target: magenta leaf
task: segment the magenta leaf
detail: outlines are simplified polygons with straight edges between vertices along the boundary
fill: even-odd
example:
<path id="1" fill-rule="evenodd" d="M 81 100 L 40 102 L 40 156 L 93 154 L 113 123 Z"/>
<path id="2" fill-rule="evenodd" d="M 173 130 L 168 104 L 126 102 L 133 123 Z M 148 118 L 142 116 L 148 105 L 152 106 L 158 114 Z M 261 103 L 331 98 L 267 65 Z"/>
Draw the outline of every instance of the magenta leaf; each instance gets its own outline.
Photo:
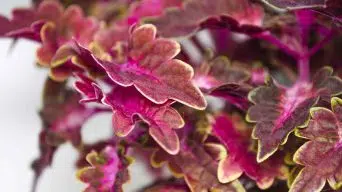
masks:
<path id="1" fill-rule="evenodd" d="M 117 149 L 112 146 L 107 146 L 99 153 L 93 151 L 88 154 L 86 158 L 90 165 L 89 167 L 85 167 L 81 169 L 77 172 L 77 178 L 83 182 L 88 184 L 87 188 L 83 191 L 88 192 L 119 192 L 123 191 L 121 186 L 126 182 L 129 177 L 121 182 L 120 174 L 127 174 L 127 166 L 124 158 L 118 153 Z"/>
<path id="2" fill-rule="evenodd" d="M 3 16 L 0 16 L 0 36 L 6 36 L 7 33 L 26 28 L 29 28 L 32 23 L 38 20 L 37 15 L 34 9 L 30 8 L 17 8 L 12 11 L 12 17 L 13 18 L 9 19 Z"/>
<path id="3" fill-rule="evenodd" d="M 96 102 L 100 103 L 103 97 L 103 93 L 101 89 L 93 80 L 86 76 L 82 74 L 76 74 L 76 75 L 80 80 L 75 82 L 74 86 L 76 90 L 86 96 L 85 97 L 85 98 L 80 100 L 81 103 Z"/>
<path id="4" fill-rule="evenodd" d="M 119 21 L 112 24 L 106 28 L 101 28 L 96 34 L 94 38 L 95 42 L 101 46 L 106 52 L 111 53 L 114 60 L 117 56 L 116 53 L 112 53 L 117 51 L 118 47 L 123 41 L 127 41 L 129 37 L 128 35 L 129 29 L 132 24 L 139 23 L 142 19 L 153 16 L 157 16 L 161 15 L 166 8 L 175 7 L 180 7 L 182 0 L 145 0 L 137 1 L 133 3 L 123 0 L 125 1 L 113 1 L 97 3 L 97 10 L 95 14 L 96 17 L 107 21 L 108 17 L 111 19 L 119 19 Z M 120 15 L 117 15 L 118 18 L 113 16 L 113 11 L 122 12 L 122 7 L 127 7 L 127 15 L 121 19 Z"/>
<path id="5" fill-rule="evenodd" d="M 293 182 L 289 192 L 298 192 L 321 191 L 325 185 L 327 180 L 329 184 L 334 190 L 340 189 L 342 181 L 342 168 L 341 170 L 342 156 L 341 143 L 342 139 L 341 135 L 342 115 L 342 99 L 336 97 L 332 97 L 331 102 L 332 110 L 321 107 L 315 107 L 310 109 L 311 118 L 306 129 L 299 129 L 296 131 L 296 135 L 310 140 L 300 147 L 294 156 L 294 161 L 299 164 L 304 166 L 304 167 Z"/>
<path id="6" fill-rule="evenodd" d="M 250 140 L 251 129 L 241 121 L 240 117 L 236 116 L 229 117 L 221 115 L 217 117 L 213 126 L 213 132 L 227 149 L 228 153 L 220 162 L 218 168 L 218 179 L 223 183 L 228 183 L 240 177 L 244 172 L 249 177 L 255 181 L 260 189 L 264 189 L 268 188 L 272 185 L 275 178 L 285 179 L 287 175 L 287 167 L 283 164 L 281 156 L 276 157 L 259 164 L 256 160 L 256 153 L 250 150 L 252 143 Z"/>
<path id="7" fill-rule="evenodd" d="M 172 99 L 197 109 L 204 109 L 206 106 L 206 102 L 200 90 L 192 84 L 191 80 L 193 76 L 193 70 L 191 66 L 179 60 L 172 58 L 178 54 L 180 50 L 180 47 L 178 43 L 172 40 L 156 38 L 156 28 L 152 25 L 147 24 L 136 28 L 131 34 L 130 45 L 131 49 L 129 54 L 130 56 L 128 62 L 120 65 L 109 62 L 100 62 L 101 66 L 105 69 L 108 75 L 112 80 L 120 85 L 125 87 L 134 85 L 143 95 L 155 103 L 160 104 L 165 103 L 168 99 Z"/>
<path id="8" fill-rule="evenodd" d="M 179 154 L 172 156 L 161 151 L 156 151 L 151 157 L 151 162 L 154 167 L 160 167 L 167 163 L 172 173 L 177 177 L 184 177 L 185 181 L 190 189 L 190 191 L 209 191 L 211 190 L 221 192 L 231 191 L 232 192 L 243 192 L 246 190 L 244 188 L 238 180 L 233 181 L 230 183 L 223 184 L 218 181 L 217 176 L 217 168 L 218 166 L 217 157 L 207 152 L 205 148 L 201 144 L 197 143 L 193 143 L 194 146 L 188 147 L 181 150 Z M 215 144 L 213 147 L 218 148 Z M 218 151 L 223 149 L 219 148 Z"/>
<path id="9" fill-rule="evenodd" d="M 133 86 L 147 98 L 157 104 L 162 104 L 171 99 L 197 109 L 204 109 L 206 106 L 206 101 L 198 88 L 192 83 L 193 71 L 192 67 L 186 63 L 182 62 L 181 60 L 173 59 L 180 51 L 180 46 L 176 41 L 160 38 L 156 38 L 156 28 L 152 25 L 145 24 L 134 29 L 131 35 L 129 47 L 130 47 L 129 56 L 126 63 L 120 64 L 99 58 L 92 54 L 88 50 L 83 47 L 79 46 L 72 51 L 72 49 L 64 49 L 67 51 L 58 52 L 58 60 L 65 60 L 76 54 L 82 60 L 92 63 L 97 63 L 102 66 L 112 80 L 119 85 L 126 87 Z"/>
<path id="10" fill-rule="evenodd" d="M 174 129 L 177 129 L 183 127 L 184 121 L 178 112 L 170 106 L 173 102 L 168 102 L 161 105 L 152 102 L 141 95 L 137 90 L 132 87 L 122 87 L 114 84 L 110 93 L 104 94 L 95 82 L 83 76 L 80 76 L 82 81 L 77 81 L 75 84 L 76 88 L 86 97 L 82 101 L 84 102 L 97 101 L 101 100 L 103 104 L 110 106 L 113 111 L 113 117 L 112 121 L 115 133 L 121 137 L 126 137 L 134 128 L 136 123 L 137 117 L 149 125 L 149 133 L 160 146 L 170 154 L 176 154 L 179 150 L 179 139 Z"/>
<path id="11" fill-rule="evenodd" d="M 185 2 L 181 8 L 175 9 L 171 9 L 161 16 L 147 21 L 157 26 L 159 34 L 164 37 L 176 37 L 189 35 L 197 31 L 203 27 L 216 28 L 227 28 L 234 31 L 245 33 L 257 33 L 263 31 L 262 25 L 263 21 L 264 13 L 261 7 L 246 0 L 204 0 L 190 0 L 192 1 Z"/>
<path id="12" fill-rule="evenodd" d="M 63 45 L 57 50 L 55 54 L 51 60 L 51 65 L 59 67 L 66 67 L 66 64 L 71 61 L 75 65 L 83 69 L 89 73 L 93 78 L 104 76 L 105 72 L 93 55 L 92 56 L 91 51 L 102 60 L 110 60 L 112 59 L 110 55 L 105 53 L 103 50 L 94 43 L 89 44 L 90 50 L 87 49 L 76 41 L 77 40 L 73 40 Z"/>
<path id="13" fill-rule="evenodd" d="M 177 129 L 183 127 L 184 123 L 182 118 L 176 110 L 170 107 L 170 103 L 166 103 L 162 105 L 155 104 L 145 98 L 132 87 L 123 88 L 125 87 L 116 86 L 110 93 L 104 96 L 103 103 L 113 108 L 113 125 L 115 132 L 118 136 L 125 137 L 132 131 L 135 125 L 135 117 L 136 115 L 149 125 L 149 133 L 160 146 L 170 154 L 177 154 L 179 151 L 179 139 L 174 129 Z"/>
<path id="14" fill-rule="evenodd" d="M 232 84 L 226 84 L 210 90 L 209 94 L 213 96 L 225 99 L 230 104 L 234 105 L 240 109 L 247 111 L 250 105 L 249 102 L 247 98 L 248 94 L 252 88 L 248 85 L 244 84 L 239 85 L 239 84 L 230 83 Z"/>
<path id="15" fill-rule="evenodd" d="M 40 42 L 42 45 L 36 52 L 38 63 L 43 66 L 51 68 L 49 76 L 53 79 L 59 81 L 63 81 L 71 75 L 73 71 L 83 71 L 79 67 L 75 66 L 70 62 L 59 63 L 56 65 L 51 64 L 51 61 L 59 47 L 73 38 L 83 45 L 87 45 L 91 43 L 96 32 L 99 28 L 99 23 L 93 18 L 85 16 L 81 8 L 75 4 L 65 9 L 58 1 L 44 1 L 35 8 L 21 9 L 13 10 L 13 17 L 10 21 L 6 21 L 6 19 L 0 19 L 0 22 L 4 22 L 2 28 L 7 28 L 0 31 L 4 31 L 6 36 L 16 38 L 26 38 Z M 60 64 L 66 64 L 63 66 Z"/>
<path id="16" fill-rule="evenodd" d="M 296 84 L 289 88 L 280 87 L 271 82 L 268 86 L 262 86 L 252 90 L 249 94 L 249 100 L 256 105 L 250 107 L 246 118 L 250 122 L 257 122 L 252 135 L 254 139 L 258 139 L 258 154 L 257 159 L 259 163 L 265 160 L 277 150 L 279 146 L 286 143 L 288 135 L 297 127 L 302 126 L 307 120 L 309 116 L 309 111 L 312 106 L 315 105 L 320 97 L 324 100 L 328 97 L 342 93 L 342 81 L 337 76 L 332 76 L 332 68 L 326 67 L 317 72 L 312 83 L 305 83 L 301 82 Z"/>
<path id="17" fill-rule="evenodd" d="M 52 62 L 55 55 L 59 50 L 63 48 L 62 44 L 63 45 L 72 39 L 77 40 L 81 45 L 88 46 L 92 42 L 95 34 L 99 27 L 99 23 L 92 18 L 85 17 L 80 7 L 74 6 L 69 6 L 63 13 L 60 17 L 58 21 L 45 24 L 41 31 L 42 45 L 37 51 L 38 63 L 44 66 L 51 68 L 50 77 L 58 81 L 62 81 L 72 74 L 70 72 L 65 74 L 61 75 L 53 70 L 60 68 L 64 69 L 68 69 L 75 66 L 67 66 L 70 65 L 74 65 L 70 61 L 58 62 Z"/>
<path id="18" fill-rule="evenodd" d="M 32 23 L 30 27 L 24 28 L 9 32 L 5 35 L 8 37 L 15 38 L 13 39 L 23 38 L 38 42 L 41 42 L 41 39 L 40 32 L 43 27 L 46 23 L 47 22 L 43 21 L 39 20 L 41 21 L 36 21 Z"/>
<path id="19" fill-rule="evenodd" d="M 61 88 L 56 96 L 52 96 L 48 91 L 57 91 L 56 88 L 61 86 L 56 83 L 51 82 L 50 83 L 48 79 L 45 90 L 46 93 L 44 106 L 40 113 L 42 119 L 44 123 L 44 125 L 48 130 L 48 139 L 47 141 L 50 145 L 57 146 L 65 141 L 71 141 L 73 145 L 78 146 L 81 144 L 81 136 L 80 132 L 82 127 L 88 119 L 97 114 L 106 110 L 98 108 L 88 108 L 85 106 L 79 104 L 80 97 L 77 93 L 67 89 Z M 54 98 L 59 95 L 58 99 Z"/>
<path id="20" fill-rule="evenodd" d="M 72 143 L 76 148 L 82 145 L 81 133 L 81 129 L 88 119 L 101 112 L 105 111 L 97 108 L 87 108 L 79 104 L 78 102 L 80 98 L 76 92 L 72 91 L 66 87 L 65 83 L 57 83 L 47 78 L 44 89 L 43 98 L 43 108 L 40 112 L 40 116 L 43 124 L 43 129 L 40 134 L 39 147 L 40 145 L 40 157 L 35 160 L 32 166 L 35 173 L 35 178 L 33 188 L 34 192 L 38 181 L 41 174 L 52 162 L 55 151 L 61 144 L 67 141 Z"/>

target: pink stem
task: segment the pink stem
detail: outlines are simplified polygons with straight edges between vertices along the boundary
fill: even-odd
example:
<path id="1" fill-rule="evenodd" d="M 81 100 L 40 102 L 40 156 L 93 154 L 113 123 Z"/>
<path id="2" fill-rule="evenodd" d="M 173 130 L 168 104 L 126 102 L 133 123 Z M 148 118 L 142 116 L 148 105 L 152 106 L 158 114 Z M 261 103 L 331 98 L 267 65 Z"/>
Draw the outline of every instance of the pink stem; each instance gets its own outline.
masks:
<path id="1" fill-rule="evenodd" d="M 278 38 L 274 36 L 270 33 L 264 32 L 265 33 L 258 34 L 253 37 L 258 38 L 266 41 L 271 43 L 272 44 L 276 46 L 287 54 L 295 58 L 298 58 L 300 56 L 298 52 L 295 51 L 290 48 L 285 44 L 278 39 Z"/>
<path id="2" fill-rule="evenodd" d="M 313 47 L 310 49 L 309 53 L 309 57 L 313 56 L 315 54 L 321 49 L 322 49 L 324 45 L 330 41 L 333 37 L 334 36 L 334 32 L 332 31 L 330 31 L 324 38 Z"/>
<path id="3" fill-rule="evenodd" d="M 299 77 L 297 81 L 297 83 L 309 82 L 310 78 L 310 56 L 308 54 L 304 54 L 298 59 L 297 63 L 298 61 L 297 65 L 299 70 Z"/>

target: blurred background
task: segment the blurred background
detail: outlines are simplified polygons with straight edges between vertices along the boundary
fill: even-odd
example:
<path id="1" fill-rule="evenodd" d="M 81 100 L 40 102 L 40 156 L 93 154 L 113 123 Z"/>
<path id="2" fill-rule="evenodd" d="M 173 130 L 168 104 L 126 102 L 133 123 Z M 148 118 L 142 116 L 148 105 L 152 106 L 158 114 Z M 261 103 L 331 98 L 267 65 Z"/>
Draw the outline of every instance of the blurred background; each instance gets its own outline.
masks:
<path id="1" fill-rule="evenodd" d="M 36 44 L 25 40 L 19 40 L 12 48 L 10 39 L 0 39 L 0 85 L 1 89 L 0 104 L 0 151 L 2 155 L 0 162 L 1 169 L 0 174 L 1 191 L 12 192 L 30 192 L 33 178 L 33 173 L 30 167 L 32 160 L 39 156 L 38 142 L 38 136 L 41 129 L 41 123 L 38 114 L 38 112 L 41 107 L 41 95 L 43 84 L 47 76 L 47 70 L 38 68 L 35 63 L 35 56 Z M 85 186 L 75 178 L 75 169 L 74 165 L 77 158 L 77 154 L 69 143 L 60 147 L 55 156 L 52 167 L 47 169 L 43 174 L 38 185 L 37 192 L 80 192 Z M 86 125 L 82 133 L 86 142 L 93 142 L 99 139 L 107 137 L 111 133 L 110 114 L 98 116 L 90 120 Z M 130 192 L 135 192 L 142 186 L 147 185 L 150 181 L 145 168 L 138 160 L 130 167 L 131 173 L 131 182 L 125 185 L 125 191 Z M 7 0 L 1 1 L 0 12 L 3 15 L 9 16 L 13 7 L 26 7 L 30 5 L 30 0 Z"/>

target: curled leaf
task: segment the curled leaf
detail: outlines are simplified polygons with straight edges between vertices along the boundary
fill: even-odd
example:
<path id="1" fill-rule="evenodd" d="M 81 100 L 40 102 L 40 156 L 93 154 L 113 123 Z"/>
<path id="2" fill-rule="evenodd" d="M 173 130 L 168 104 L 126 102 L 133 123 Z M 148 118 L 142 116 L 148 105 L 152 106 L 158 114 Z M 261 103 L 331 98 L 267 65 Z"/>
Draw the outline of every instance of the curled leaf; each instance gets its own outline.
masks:
<path id="1" fill-rule="evenodd" d="M 103 94 L 101 89 L 93 80 L 86 76 L 82 74 L 77 74 L 77 76 L 79 79 L 79 80 L 75 82 L 74 86 L 76 90 L 86 96 L 85 97 L 85 98 L 80 100 L 81 103 L 96 102 L 101 102 L 102 98 L 103 98 Z"/>
<path id="2" fill-rule="evenodd" d="M 104 94 L 96 83 L 88 78 L 82 77 L 83 82 L 76 82 L 76 86 L 80 87 L 81 83 L 83 88 L 78 90 L 87 97 L 82 101 L 88 102 L 91 101 L 97 101 L 103 96 L 101 100 L 103 104 L 111 107 L 113 111 L 113 116 L 112 121 L 115 134 L 121 137 L 125 137 L 132 131 L 135 126 L 137 119 L 140 119 L 149 125 L 149 133 L 160 146 L 170 154 L 176 154 L 179 150 L 179 139 L 174 129 L 182 128 L 184 124 L 184 121 L 178 112 L 170 106 L 173 102 L 170 102 L 160 105 L 154 103 L 142 96 L 137 90 L 132 87 L 123 87 L 116 85 L 114 85 L 110 93 Z"/>
<path id="3" fill-rule="evenodd" d="M 135 116 L 137 115 L 145 122 L 149 125 L 149 133 L 160 146 L 170 154 L 177 154 L 179 151 L 179 139 L 174 129 L 177 129 L 183 127 L 184 123 L 182 118 L 176 110 L 170 107 L 168 103 L 161 105 L 155 104 L 145 98 L 132 87 L 125 88 L 118 86 L 112 90 L 114 91 L 104 96 L 103 103 L 113 108 L 113 126 L 116 134 L 122 137 L 127 136 L 133 129 L 135 125 Z"/>
<path id="4" fill-rule="evenodd" d="M 218 87 L 211 90 L 209 94 L 213 96 L 222 98 L 226 100 L 230 104 L 234 105 L 243 110 L 247 110 L 249 107 L 249 102 L 247 98 L 249 91 L 250 93 L 251 88 L 249 85 L 243 84 L 236 84 L 232 83 L 230 84 L 226 84 Z"/>

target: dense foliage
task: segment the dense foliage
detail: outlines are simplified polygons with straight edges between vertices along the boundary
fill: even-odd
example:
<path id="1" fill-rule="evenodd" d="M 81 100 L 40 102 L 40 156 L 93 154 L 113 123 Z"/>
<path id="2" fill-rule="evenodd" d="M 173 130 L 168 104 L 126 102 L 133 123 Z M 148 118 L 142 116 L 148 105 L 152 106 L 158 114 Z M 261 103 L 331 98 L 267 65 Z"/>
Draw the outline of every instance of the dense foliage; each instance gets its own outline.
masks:
<path id="1" fill-rule="evenodd" d="M 10 18 L 0 16 L 0 36 L 6 38 L 31 40 L 40 45 L 36 52 L 38 66 L 50 69 L 43 92 L 43 104 L 40 114 L 43 126 L 39 137 L 40 156 L 31 164 L 35 174 L 33 192 L 40 176 L 51 163 L 58 148 L 69 141 L 79 152 L 77 177 L 85 184 L 85 192 L 121 192 L 124 184 L 130 180 L 129 167 L 135 161 L 142 161 L 151 172 L 156 182 L 140 190 L 147 192 L 205 192 L 280 191 L 303 192 L 338 190 L 342 187 L 342 2 L 337 0 L 117 0 L 33 0 L 32 7 L 14 9 Z M 82 139 L 81 130 L 86 121 L 101 113 L 111 113 L 113 135 L 106 140 L 95 143 L 85 143 Z M 167 168 L 171 174 L 161 177 L 160 170 Z"/>

